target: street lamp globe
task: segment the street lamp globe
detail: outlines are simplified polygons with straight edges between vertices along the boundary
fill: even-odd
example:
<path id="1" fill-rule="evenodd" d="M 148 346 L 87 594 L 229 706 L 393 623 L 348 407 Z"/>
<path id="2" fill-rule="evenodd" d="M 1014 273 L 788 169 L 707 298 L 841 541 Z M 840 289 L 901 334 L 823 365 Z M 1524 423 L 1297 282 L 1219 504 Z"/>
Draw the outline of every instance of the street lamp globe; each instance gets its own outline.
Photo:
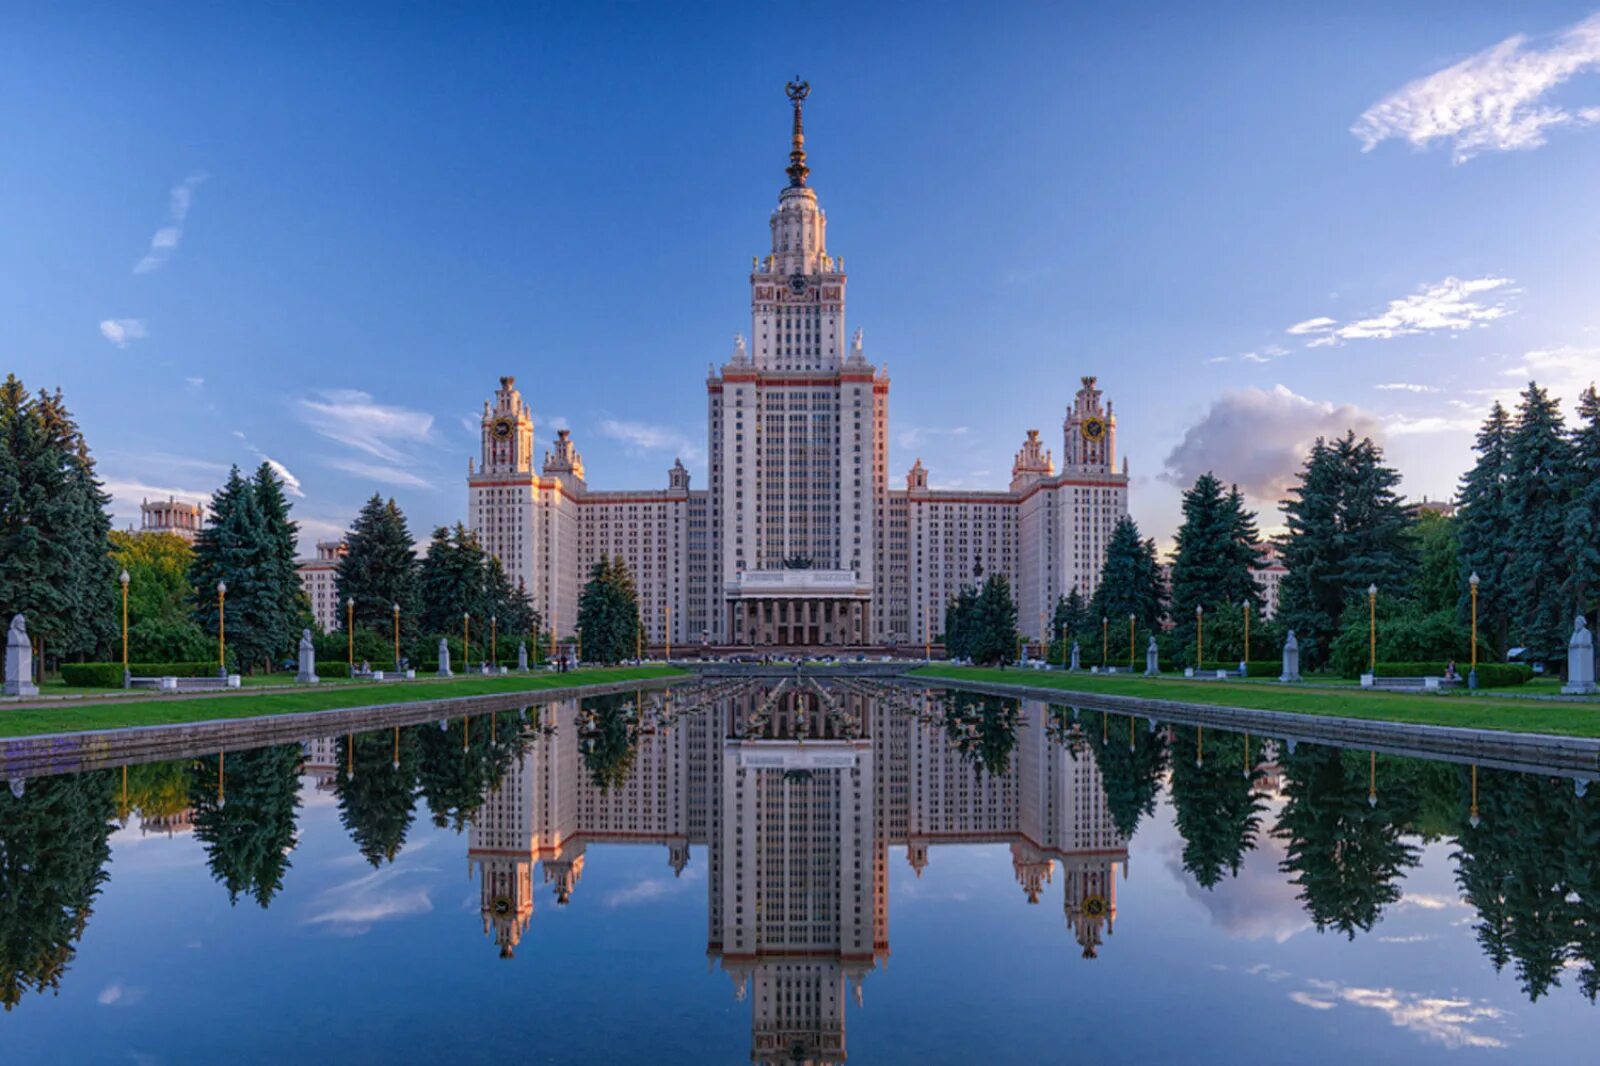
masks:
<path id="1" fill-rule="evenodd" d="M 217 587 L 218 594 L 226 594 L 227 588 L 225 581 L 219 580 Z"/>
<path id="2" fill-rule="evenodd" d="M 1476 589 L 1480 583 L 1479 575 L 1474 571 L 1469 578 L 1469 583 L 1472 588 Z"/>
<path id="3" fill-rule="evenodd" d="M 1195 612 L 1197 617 L 1197 618 L 1203 616 L 1204 610 L 1202 605 L 1197 605 Z"/>
<path id="4" fill-rule="evenodd" d="M 119 581 L 125 589 L 130 583 L 130 573 L 125 569 L 120 572 Z"/>
<path id="5" fill-rule="evenodd" d="M 1367 590 L 1369 597 L 1375 597 L 1378 590 L 1375 584 L 1369 584 L 1368 590 Z"/>

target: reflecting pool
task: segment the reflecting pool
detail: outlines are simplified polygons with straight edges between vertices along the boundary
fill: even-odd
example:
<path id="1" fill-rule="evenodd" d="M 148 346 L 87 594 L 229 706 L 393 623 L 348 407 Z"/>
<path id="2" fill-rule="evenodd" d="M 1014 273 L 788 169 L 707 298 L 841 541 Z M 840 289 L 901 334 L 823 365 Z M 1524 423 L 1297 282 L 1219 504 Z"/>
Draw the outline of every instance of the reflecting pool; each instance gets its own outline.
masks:
<path id="1" fill-rule="evenodd" d="M 1600 797 L 1553 773 L 1515 772 L 880 682 L 740 679 L 527 707 L 262 748 L 9 781 L 0 807 L 0 1062 L 1058 1062 L 1433 1062 L 1470 1055 L 1516 1063 L 1586 1061 L 1600 1024 Z"/>

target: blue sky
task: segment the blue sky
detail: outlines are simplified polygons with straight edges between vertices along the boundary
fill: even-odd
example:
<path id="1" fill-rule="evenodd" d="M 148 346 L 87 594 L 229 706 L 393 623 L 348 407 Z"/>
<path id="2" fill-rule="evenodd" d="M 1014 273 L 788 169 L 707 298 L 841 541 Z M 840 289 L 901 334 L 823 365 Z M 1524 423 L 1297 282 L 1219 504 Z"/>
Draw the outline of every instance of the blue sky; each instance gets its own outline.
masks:
<path id="1" fill-rule="evenodd" d="M 231 464 L 273 459 L 292 474 L 307 533 L 332 535 L 374 489 L 398 497 L 418 534 L 463 516 L 472 421 L 500 374 L 515 374 L 538 417 L 539 446 L 570 425 L 596 488 L 657 487 L 677 454 L 704 485 L 704 372 L 749 325 L 746 274 L 785 176 L 788 119 L 781 84 L 798 72 L 813 83 L 806 123 L 812 178 L 851 276 L 849 322 L 891 374 L 892 480 L 921 455 L 938 485 L 1001 488 L 1026 429 L 1038 426 L 1059 454 L 1060 421 L 1081 374 L 1096 373 L 1116 405 L 1140 525 L 1164 538 L 1176 523 L 1178 484 L 1212 468 L 1270 508 L 1310 436 L 1352 426 L 1382 436 L 1412 495 L 1449 495 L 1487 402 L 1536 375 L 1569 400 L 1600 370 L 1600 197 L 1600 21 L 1585 3 L 1152 6 L 1118 12 L 1038 5 L 672 5 L 268 7 L 157 5 L 12 6 L 0 22 L 0 339 L 7 367 L 33 386 L 62 386 L 85 427 L 125 524 L 143 493 L 206 494 Z"/>

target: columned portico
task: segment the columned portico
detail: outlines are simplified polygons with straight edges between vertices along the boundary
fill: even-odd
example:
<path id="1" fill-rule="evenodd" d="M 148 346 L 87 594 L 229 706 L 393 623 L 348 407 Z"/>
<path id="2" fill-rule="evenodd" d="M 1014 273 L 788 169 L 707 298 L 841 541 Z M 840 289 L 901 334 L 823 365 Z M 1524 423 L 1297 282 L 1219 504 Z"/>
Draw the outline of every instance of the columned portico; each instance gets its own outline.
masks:
<path id="1" fill-rule="evenodd" d="M 750 646 L 783 647 L 840 647 L 865 645 L 871 641 L 870 590 L 849 570 L 743 571 L 727 590 L 725 621 L 733 643 Z"/>

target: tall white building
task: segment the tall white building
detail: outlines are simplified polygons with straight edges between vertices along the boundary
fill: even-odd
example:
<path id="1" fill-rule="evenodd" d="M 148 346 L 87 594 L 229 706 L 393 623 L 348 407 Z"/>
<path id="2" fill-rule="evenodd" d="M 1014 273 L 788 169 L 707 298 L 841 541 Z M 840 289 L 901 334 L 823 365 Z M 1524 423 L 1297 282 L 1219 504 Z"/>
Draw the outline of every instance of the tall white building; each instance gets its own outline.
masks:
<path id="1" fill-rule="evenodd" d="M 1128 471 L 1116 454 L 1116 420 L 1094 377 L 1085 377 L 1064 416 L 1060 469 L 1036 430 L 1028 430 L 1007 488 L 993 493 L 934 489 L 919 458 L 901 489 L 888 487 L 888 374 L 867 359 L 860 330 L 847 334 L 845 261 L 827 250 L 827 219 L 809 182 L 801 111 L 810 88 L 803 82 L 788 85 L 793 120 L 788 178 L 769 221 L 770 249 L 751 260 L 749 336 L 736 335 L 731 356 L 707 375 L 708 488 L 694 490 L 681 463 L 669 470 L 665 490 L 594 492 L 588 488 L 580 455 L 564 429 L 539 470 L 533 465 L 533 418 L 509 376 L 484 409 L 481 459 L 468 467 L 469 521 L 556 631 L 570 631 L 585 573 L 601 554 L 621 555 L 635 576 L 649 640 L 694 643 L 775 647 L 919 645 L 939 637 L 946 604 L 961 586 L 981 575 L 1003 573 L 1012 583 L 1023 634 L 1043 637 L 1056 599 L 1076 588 L 1086 597 L 1094 592 L 1111 528 L 1127 511 Z"/>

